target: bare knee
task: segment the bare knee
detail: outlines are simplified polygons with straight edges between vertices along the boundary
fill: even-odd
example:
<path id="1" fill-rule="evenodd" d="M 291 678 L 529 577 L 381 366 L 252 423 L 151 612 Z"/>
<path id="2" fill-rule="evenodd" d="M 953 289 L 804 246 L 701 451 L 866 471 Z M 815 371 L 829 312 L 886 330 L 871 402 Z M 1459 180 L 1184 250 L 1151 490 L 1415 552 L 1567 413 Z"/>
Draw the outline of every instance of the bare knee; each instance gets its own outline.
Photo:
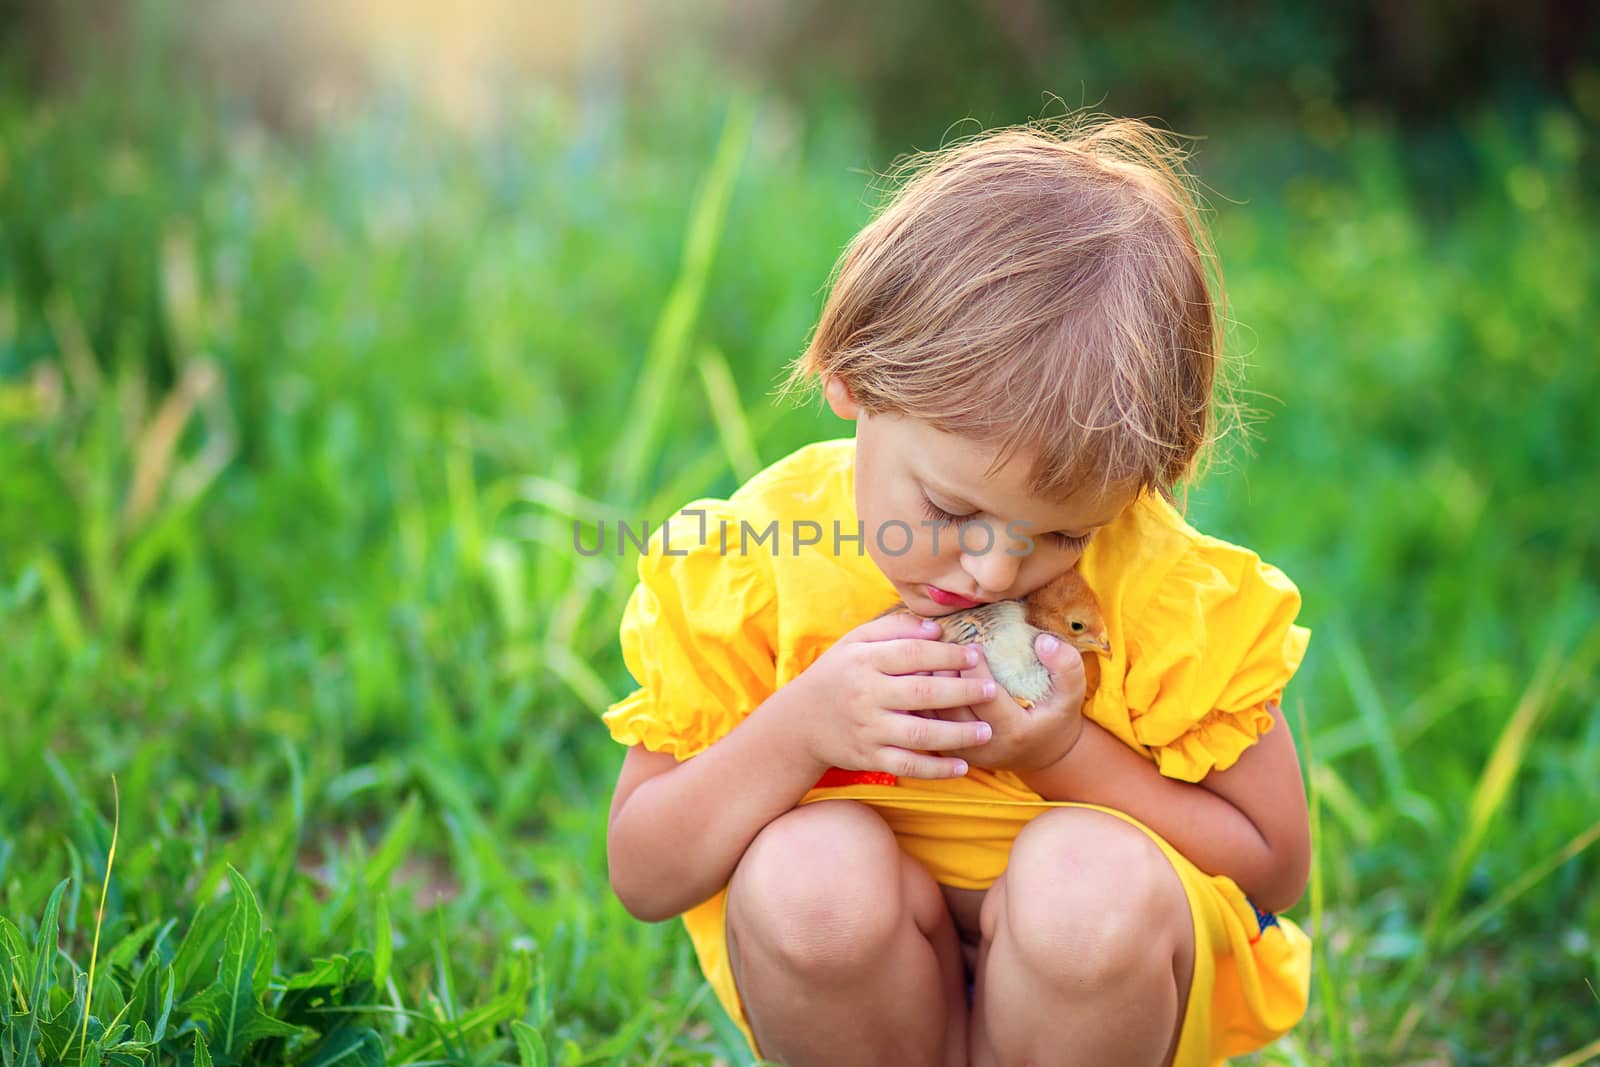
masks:
<path id="1" fill-rule="evenodd" d="M 1005 874 L 1005 892 L 982 917 L 985 939 L 992 938 L 1000 923 L 1008 925 L 1019 961 L 1039 978 L 1079 990 L 1098 988 L 1157 973 L 1171 973 L 1176 960 L 1189 950 L 1193 938 L 1187 898 L 1176 872 L 1160 849 L 1144 832 L 1116 817 L 1087 809 L 1057 809 L 1032 820 L 1015 841 Z"/>
<path id="2" fill-rule="evenodd" d="M 878 958 L 903 920 L 902 856 L 893 836 L 879 816 L 855 801 L 822 801 L 798 808 L 771 822 L 753 840 L 730 880 L 727 910 L 729 932 L 744 959 L 760 955 L 794 973 L 824 977 L 856 968 Z"/>

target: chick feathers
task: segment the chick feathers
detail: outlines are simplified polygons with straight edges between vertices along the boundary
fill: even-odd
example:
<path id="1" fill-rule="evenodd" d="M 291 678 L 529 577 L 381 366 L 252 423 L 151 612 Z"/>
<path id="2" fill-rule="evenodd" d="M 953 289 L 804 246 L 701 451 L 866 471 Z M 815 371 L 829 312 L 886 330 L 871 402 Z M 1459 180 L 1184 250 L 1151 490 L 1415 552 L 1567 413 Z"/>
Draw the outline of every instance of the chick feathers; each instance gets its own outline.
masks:
<path id="1" fill-rule="evenodd" d="M 1073 568 L 1021 600 L 1000 601 L 958 611 L 938 618 L 945 642 L 981 644 L 991 674 L 1020 707 L 1028 708 L 1046 698 L 1050 688 L 1049 673 L 1033 651 L 1036 635 L 1049 631 L 1084 654 L 1087 700 L 1098 683 L 1099 669 L 1097 654 L 1109 654 L 1111 647 L 1098 599 L 1077 570 Z"/>

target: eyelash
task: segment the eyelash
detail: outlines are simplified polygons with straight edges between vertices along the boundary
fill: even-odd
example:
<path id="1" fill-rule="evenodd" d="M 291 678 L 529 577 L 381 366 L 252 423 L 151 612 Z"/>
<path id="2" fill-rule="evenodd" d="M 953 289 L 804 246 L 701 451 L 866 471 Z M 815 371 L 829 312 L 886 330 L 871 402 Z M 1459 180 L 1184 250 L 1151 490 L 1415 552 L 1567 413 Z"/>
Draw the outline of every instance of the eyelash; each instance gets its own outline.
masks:
<path id="1" fill-rule="evenodd" d="M 959 524 L 962 520 L 971 517 L 955 515 L 940 508 L 924 495 L 922 501 L 922 510 L 930 520 L 950 524 Z M 1047 536 L 1063 549 L 1069 551 L 1082 551 L 1088 544 L 1093 534 L 1074 537 L 1058 532 L 1052 532 Z"/>
<path id="2" fill-rule="evenodd" d="M 1077 537 L 1073 537 L 1060 533 L 1052 533 L 1050 536 L 1056 539 L 1063 548 L 1070 551 L 1081 551 L 1086 548 L 1091 539 L 1092 535 L 1085 535 Z"/>
<path id="3" fill-rule="evenodd" d="M 930 520 L 938 522 L 959 524 L 961 520 L 968 517 L 955 515 L 940 508 L 924 495 L 922 499 L 922 509 Z"/>

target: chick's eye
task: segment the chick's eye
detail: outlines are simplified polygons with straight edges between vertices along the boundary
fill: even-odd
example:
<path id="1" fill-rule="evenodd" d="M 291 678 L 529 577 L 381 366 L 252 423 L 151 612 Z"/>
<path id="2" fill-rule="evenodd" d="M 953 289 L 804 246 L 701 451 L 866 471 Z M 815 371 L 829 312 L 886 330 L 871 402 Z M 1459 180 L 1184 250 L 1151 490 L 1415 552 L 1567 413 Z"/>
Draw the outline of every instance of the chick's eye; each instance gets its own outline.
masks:
<path id="1" fill-rule="evenodd" d="M 1072 632 L 1077 633 L 1084 631 L 1084 624 L 1079 621 L 1072 621 L 1070 624 L 1070 628 Z"/>

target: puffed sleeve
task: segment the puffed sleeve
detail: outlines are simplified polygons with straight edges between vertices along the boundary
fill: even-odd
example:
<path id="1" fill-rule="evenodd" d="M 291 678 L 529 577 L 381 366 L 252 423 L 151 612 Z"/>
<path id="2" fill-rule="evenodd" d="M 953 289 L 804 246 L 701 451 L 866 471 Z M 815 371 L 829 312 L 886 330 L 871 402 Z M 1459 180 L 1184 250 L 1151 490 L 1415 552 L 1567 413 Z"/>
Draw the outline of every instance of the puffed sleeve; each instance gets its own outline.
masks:
<path id="1" fill-rule="evenodd" d="M 1293 623 L 1302 601 L 1297 587 L 1280 571 L 1247 549 L 1202 536 L 1179 558 L 1130 627 L 1129 665 L 1124 687 L 1134 739 L 1151 749 L 1162 775 L 1196 783 L 1212 770 L 1226 770 L 1274 724 L 1265 704 L 1281 700 L 1283 689 L 1302 661 L 1311 632 Z"/>
<path id="2" fill-rule="evenodd" d="M 770 558 L 738 550 L 738 519 L 726 501 L 700 500 L 685 506 L 653 533 L 638 561 L 638 581 L 624 609 L 619 636 L 624 661 L 638 688 L 602 714 L 614 740 L 687 759 L 719 740 L 773 692 L 775 679 L 775 601 Z M 722 522 L 734 533 L 719 537 Z"/>

